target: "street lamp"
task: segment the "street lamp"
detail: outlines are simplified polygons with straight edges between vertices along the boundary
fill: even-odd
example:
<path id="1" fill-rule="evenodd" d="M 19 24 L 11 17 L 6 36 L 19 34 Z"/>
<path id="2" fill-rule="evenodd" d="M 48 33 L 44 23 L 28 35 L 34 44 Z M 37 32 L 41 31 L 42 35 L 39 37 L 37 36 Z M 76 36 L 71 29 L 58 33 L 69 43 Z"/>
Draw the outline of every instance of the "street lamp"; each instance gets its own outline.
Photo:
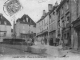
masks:
<path id="1" fill-rule="evenodd" d="M 48 19 L 48 38 L 47 43 L 49 46 L 49 23 L 50 19 Z"/>

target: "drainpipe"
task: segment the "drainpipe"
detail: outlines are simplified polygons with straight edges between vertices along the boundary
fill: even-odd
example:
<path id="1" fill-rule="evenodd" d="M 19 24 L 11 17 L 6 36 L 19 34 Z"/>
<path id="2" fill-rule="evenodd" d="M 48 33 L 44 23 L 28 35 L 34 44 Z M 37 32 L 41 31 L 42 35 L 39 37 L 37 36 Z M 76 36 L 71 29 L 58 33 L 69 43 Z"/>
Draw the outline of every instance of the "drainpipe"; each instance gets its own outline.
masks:
<path id="1" fill-rule="evenodd" d="M 47 45 L 49 45 L 49 18 L 48 21 L 48 36 Z M 49 16 L 48 15 L 48 17 L 49 17 Z"/>

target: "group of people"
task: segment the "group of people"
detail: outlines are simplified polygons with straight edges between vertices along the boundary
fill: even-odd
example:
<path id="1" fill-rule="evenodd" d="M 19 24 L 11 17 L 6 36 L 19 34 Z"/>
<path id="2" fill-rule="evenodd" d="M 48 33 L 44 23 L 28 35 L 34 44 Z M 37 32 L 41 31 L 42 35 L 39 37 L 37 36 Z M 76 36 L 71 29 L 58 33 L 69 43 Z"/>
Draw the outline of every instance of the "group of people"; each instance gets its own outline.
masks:
<path id="1" fill-rule="evenodd" d="M 42 38 L 41 40 L 41 44 L 47 44 L 47 38 Z"/>
<path id="2" fill-rule="evenodd" d="M 32 45 L 34 44 L 34 38 L 28 38 L 27 40 L 27 44 Z"/>
<path id="3" fill-rule="evenodd" d="M 54 45 L 55 46 L 59 45 L 60 39 L 58 38 L 55 39 L 55 43 L 53 39 L 54 38 L 50 38 L 48 43 L 50 44 L 48 45 Z M 45 44 L 46 46 L 47 42 L 47 38 L 45 37 L 41 39 L 41 44 Z"/>
<path id="4" fill-rule="evenodd" d="M 49 45 L 56 46 L 58 46 L 60 41 L 60 39 L 58 38 L 52 39 L 54 38 L 50 38 L 49 43 Z"/>

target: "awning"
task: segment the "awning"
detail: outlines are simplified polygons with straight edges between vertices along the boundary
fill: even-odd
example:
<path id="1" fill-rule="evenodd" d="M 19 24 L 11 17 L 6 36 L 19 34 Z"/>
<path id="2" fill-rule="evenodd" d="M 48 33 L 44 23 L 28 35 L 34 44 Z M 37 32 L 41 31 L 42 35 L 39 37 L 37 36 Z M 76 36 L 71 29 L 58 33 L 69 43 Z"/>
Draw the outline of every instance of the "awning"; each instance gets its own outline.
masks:
<path id="1" fill-rule="evenodd" d="M 80 17 L 79 17 L 74 21 L 72 23 L 74 28 L 78 27 L 79 25 L 80 27 Z"/>
<path id="2" fill-rule="evenodd" d="M 43 31 L 37 34 L 39 35 L 36 36 L 42 36 L 49 33 L 47 32 L 49 31 Z"/>
<path id="3" fill-rule="evenodd" d="M 64 34 L 70 32 L 70 28 L 66 28 L 63 32 Z"/>

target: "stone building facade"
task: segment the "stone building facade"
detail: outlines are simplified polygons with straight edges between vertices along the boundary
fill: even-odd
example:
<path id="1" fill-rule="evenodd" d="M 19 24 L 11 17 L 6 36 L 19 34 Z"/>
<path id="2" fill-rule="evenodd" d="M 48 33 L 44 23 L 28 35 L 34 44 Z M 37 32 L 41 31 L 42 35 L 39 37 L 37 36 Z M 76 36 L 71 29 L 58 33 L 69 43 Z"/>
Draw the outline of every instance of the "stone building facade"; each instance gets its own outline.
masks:
<path id="1" fill-rule="evenodd" d="M 3 39 L 6 38 L 11 38 L 12 37 L 11 28 L 11 24 L 1 13 L 0 15 L 0 42 L 3 42 Z"/>
<path id="2" fill-rule="evenodd" d="M 57 6 L 56 5 L 54 6 L 51 4 L 49 4 L 48 7 L 48 12 L 46 14 L 45 10 L 43 10 L 43 14 L 41 18 L 36 24 L 36 28 L 37 30 L 36 31 L 38 32 L 36 32 L 39 39 L 40 40 L 44 39 L 45 37 L 47 39 L 47 43 L 49 43 L 51 38 L 53 38 L 55 41 L 55 39 L 57 36 L 57 16 L 56 12 Z M 53 41 L 52 42 L 53 44 Z"/>
<path id="3" fill-rule="evenodd" d="M 80 49 L 80 26 L 79 28 L 80 24 L 80 0 L 71 0 L 71 20 L 72 26 L 71 24 L 72 28 L 72 35 L 71 33 L 72 39 L 72 47 L 75 49 Z"/>
<path id="4" fill-rule="evenodd" d="M 79 22 L 80 18 L 80 0 L 61 0 L 61 2 L 57 10 L 58 19 L 57 23 L 58 21 L 58 37 L 60 37 L 60 39 L 64 41 L 65 43 L 64 39 L 65 41 L 67 38 L 68 42 L 68 46 L 73 48 L 74 49 L 79 49 L 80 47 L 80 26 L 79 28 L 80 24 L 80 20 Z"/>
<path id="5" fill-rule="evenodd" d="M 45 10 L 43 10 L 43 14 L 41 18 L 36 24 L 36 34 L 38 38 L 39 42 L 42 38 L 43 39 L 45 38 L 43 37 L 48 38 L 48 25 L 49 19 L 48 12 L 47 14 Z"/>
<path id="6" fill-rule="evenodd" d="M 48 15 L 49 15 L 49 37 L 51 41 L 51 39 L 53 39 L 53 41 L 51 42 L 56 43 L 56 38 L 57 38 L 57 13 L 56 13 L 56 10 L 58 6 L 58 3 L 55 3 L 55 6 L 52 6 L 50 3 L 48 7 L 49 7 L 48 9 L 49 9 L 49 14 Z M 50 8 L 51 7 L 51 8 Z"/>
<path id="7" fill-rule="evenodd" d="M 29 37 L 31 37 L 31 35 L 35 36 L 36 32 L 36 24 L 28 15 L 24 14 L 21 18 L 17 19 L 15 27 L 16 37 L 17 38 L 21 38 L 25 39 Z"/>
<path id="8" fill-rule="evenodd" d="M 61 40 L 62 40 L 64 44 L 67 44 L 68 47 L 71 47 L 71 5 L 70 7 L 71 1 L 69 0 L 62 0 L 59 6 L 58 7 L 57 12 L 58 18 L 58 22 L 57 20 L 58 24 L 58 36 L 60 39 Z M 66 42 L 66 41 L 67 41 L 68 42 Z"/>

